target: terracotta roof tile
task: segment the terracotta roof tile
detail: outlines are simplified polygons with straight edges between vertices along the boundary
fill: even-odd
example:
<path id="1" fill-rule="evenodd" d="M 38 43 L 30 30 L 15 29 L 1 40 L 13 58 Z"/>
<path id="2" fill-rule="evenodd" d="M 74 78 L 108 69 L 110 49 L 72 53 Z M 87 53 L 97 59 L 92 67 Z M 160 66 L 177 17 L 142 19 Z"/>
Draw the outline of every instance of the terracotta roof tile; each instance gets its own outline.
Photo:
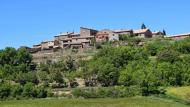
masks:
<path id="1" fill-rule="evenodd" d="M 133 30 L 135 34 L 138 34 L 147 32 L 149 29 L 140 29 L 136 30 Z"/>

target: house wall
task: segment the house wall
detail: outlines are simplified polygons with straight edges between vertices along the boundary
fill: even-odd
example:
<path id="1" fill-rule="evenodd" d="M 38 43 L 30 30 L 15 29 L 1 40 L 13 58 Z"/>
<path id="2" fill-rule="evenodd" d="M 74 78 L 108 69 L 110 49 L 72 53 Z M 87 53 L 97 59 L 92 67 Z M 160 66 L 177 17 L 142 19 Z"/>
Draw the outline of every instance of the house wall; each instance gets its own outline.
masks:
<path id="1" fill-rule="evenodd" d="M 41 50 L 42 45 L 41 47 L 41 43 L 40 45 L 33 45 L 33 48 L 38 49 L 40 48 Z"/>
<path id="2" fill-rule="evenodd" d="M 50 41 L 49 40 L 48 45 L 49 48 L 54 46 L 54 41 Z"/>
<path id="3" fill-rule="evenodd" d="M 185 35 L 183 36 L 179 36 L 169 37 L 173 40 L 180 40 L 190 37 L 189 35 Z"/>
<path id="4" fill-rule="evenodd" d="M 42 49 L 43 50 L 44 49 L 48 49 L 53 48 L 54 44 L 54 41 L 46 41 L 48 42 L 43 42 L 41 43 Z"/>
<path id="5" fill-rule="evenodd" d="M 114 32 L 110 33 L 108 37 L 109 39 L 109 41 L 118 41 L 119 39 L 119 34 L 113 33 Z"/>
<path id="6" fill-rule="evenodd" d="M 152 36 L 153 38 L 164 37 L 162 34 L 153 34 Z"/>
<path id="7" fill-rule="evenodd" d="M 122 34 L 133 35 L 133 31 L 129 31 L 127 32 L 116 32 L 117 34 L 122 35 Z"/>
<path id="8" fill-rule="evenodd" d="M 152 37 L 152 33 L 149 29 L 148 31 L 142 33 L 138 33 L 134 35 L 137 36 L 139 38 L 151 38 Z"/>
<path id="9" fill-rule="evenodd" d="M 42 49 L 43 50 L 44 49 L 48 49 L 49 45 L 48 47 L 48 42 L 43 42 L 41 43 Z"/>
<path id="10" fill-rule="evenodd" d="M 109 32 L 111 31 L 107 30 L 101 30 L 103 31 L 99 31 L 96 35 L 96 40 L 97 42 L 101 42 L 109 40 Z"/>
<path id="11" fill-rule="evenodd" d="M 91 36 L 96 35 L 97 31 L 95 30 L 90 29 L 86 28 L 82 28 L 81 26 L 80 31 L 80 36 Z"/>
<path id="12" fill-rule="evenodd" d="M 145 31 L 145 38 L 151 38 L 152 37 L 152 33 L 149 29 L 146 33 Z"/>
<path id="13" fill-rule="evenodd" d="M 108 30 L 103 30 L 99 32 L 98 32 L 96 36 L 96 40 L 97 42 L 108 41 L 112 41 L 119 40 L 119 34 L 112 32 L 114 31 Z"/>

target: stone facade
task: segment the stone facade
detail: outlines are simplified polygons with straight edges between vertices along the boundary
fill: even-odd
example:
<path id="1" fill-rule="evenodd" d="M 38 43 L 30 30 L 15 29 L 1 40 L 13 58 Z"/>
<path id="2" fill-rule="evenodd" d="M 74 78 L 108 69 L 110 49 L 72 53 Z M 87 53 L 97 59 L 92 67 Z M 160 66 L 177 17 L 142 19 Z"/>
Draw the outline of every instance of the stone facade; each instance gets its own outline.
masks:
<path id="1" fill-rule="evenodd" d="M 80 36 L 84 36 L 82 37 L 87 36 L 95 36 L 98 31 L 93 29 L 86 28 L 82 27 L 80 27 Z"/>
<path id="2" fill-rule="evenodd" d="M 133 30 L 134 35 L 139 38 L 152 38 L 152 32 L 148 29 L 140 29 L 138 30 Z"/>
<path id="3" fill-rule="evenodd" d="M 54 41 L 44 41 L 46 42 L 42 42 L 41 45 L 42 50 L 50 49 L 54 49 L 52 48 L 56 45 L 54 45 Z"/>
<path id="4" fill-rule="evenodd" d="M 157 31 L 159 32 L 152 32 L 152 37 L 155 38 L 164 37 L 164 36 L 163 32 Z"/>
<path id="5" fill-rule="evenodd" d="M 128 30 L 124 29 L 126 30 L 123 29 L 121 30 L 114 30 L 114 32 L 120 35 L 124 34 L 129 35 L 133 35 L 133 30 Z"/>
<path id="6" fill-rule="evenodd" d="M 173 40 L 181 40 L 186 38 L 190 38 L 190 33 L 184 33 L 186 34 L 182 34 L 174 35 L 166 38 L 169 38 Z"/>
<path id="7" fill-rule="evenodd" d="M 113 31 L 108 29 L 104 29 L 106 30 L 99 31 L 96 35 L 96 42 L 100 42 L 109 41 L 115 41 L 119 40 L 119 35 Z"/>
<path id="8" fill-rule="evenodd" d="M 84 48 L 89 47 L 89 46 L 92 42 L 92 41 L 94 38 L 97 32 L 97 30 L 89 29 L 90 28 L 85 28 L 81 27 L 80 30 L 80 34 L 72 32 L 73 33 L 62 33 L 56 36 L 55 37 L 54 42 L 55 40 L 55 45 L 56 45 L 61 48 Z"/>
<path id="9" fill-rule="evenodd" d="M 38 45 L 34 45 L 32 49 L 35 51 L 35 50 L 39 51 L 40 50 L 49 50 L 54 49 L 52 50 L 59 48 L 65 49 L 66 48 L 87 48 L 91 46 L 89 45 L 93 45 L 91 44 L 96 41 L 96 42 L 113 41 L 118 41 L 119 39 L 119 35 L 125 34 L 138 37 L 139 38 L 148 38 L 155 37 L 161 34 L 161 32 L 157 32 L 153 33 L 148 29 L 130 30 L 131 29 L 112 30 L 106 29 L 99 31 L 92 29 L 81 27 L 80 28 L 80 33 L 69 32 L 63 33 L 59 33 L 58 35 L 54 36 L 54 40 L 52 41 L 48 41 L 42 42 L 42 43 Z"/>

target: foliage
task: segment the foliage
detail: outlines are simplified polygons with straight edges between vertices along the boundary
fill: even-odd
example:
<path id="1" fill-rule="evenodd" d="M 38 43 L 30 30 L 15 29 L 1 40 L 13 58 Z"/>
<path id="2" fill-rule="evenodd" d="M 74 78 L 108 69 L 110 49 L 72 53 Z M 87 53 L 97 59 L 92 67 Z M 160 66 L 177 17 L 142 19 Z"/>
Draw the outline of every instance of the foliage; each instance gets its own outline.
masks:
<path id="1" fill-rule="evenodd" d="M 144 49 L 149 55 L 154 56 L 155 56 L 160 52 L 165 49 L 169 47 L 171 48 L 172 47 L 172 43 L 169 41 L 161 38 L 157 38 L 150 41 L 147 41 L 144 47 Z"/>
<path id="2" fill-rule="evenodd" d="M 190 52 L 190 38 L 186 38 L 186 39 L 174 42 L 176 43 L 174 44 L 176 49 L 180 52 L 184 54 L 189 54 Z"/>
<path id="3" fill-rule="evenodd" d="M 117 87 L 101 88 L 91 88 L 81 89 L 77 88 L 79 89 L 74 89 L 72 92 L 73 96 L 79 98 L 77 97 L 90 98 L 106 98 L 108 97 L 117 98 L 130 97 L 135 96 L 140 94 L 140 92 L 139 88 L 135 86 L 131 87 L 115 86 Z"/>
<path id="4" fill-rule="evenodd" d="M 167 62 L 174 63 L 176 61 L 180 60 L 179 55 L 180 54 L 176 51 L 172 49 L 167 48 L 169 49 L 164 49 L 164 50 L 159 52 L 158 55 L 157 61 L 158 60 L 160 62 Z"/>
<path id="5" fill-rule="evenodd" d="M 122 38 L 122 42 L 126 42 L 129 44 L 126 46 L 115 46 L 110 42 L 105 42 L 103 47 L 101 47 L 95 55 L 91 58 L 83 58 L 74 56 L 66 56 L 55 62 L 51 61 L 47 61 L 46 63 L 42 63 L 36 66 L 33 66 L 32 59 L 31 55 L 24 49 L 7 48 L 0 51 L 0 99 L 7 99 L 11 98 L 15 99 L 34 98 L 44 98 L 50 95 L 49 89 L 70 87 L 73 88 L 77 88 L 79 84 L 76 80 L 81 78 L 84 79 L 85 85 L 88 87 L 93 87 L 102 86 L 99 88 L 77 89 L 72 92 L 77 96 L 75 97 L 93 98 L 116 97 L 124 97 L 137 95 L 141 95 L 145 96 L 153 94 L 164 94 L 164 90 L 160 90 L 160 87 L 177 86 L 186 86 L 190 85 L 190 68 L 189 41 L 190 39 L 186 39 L 178 41 L 173 41 L 161 38 L 144 40 L 131 37 L 125 34 Z M 138 42 L 143 42 L 146 44 L 143 46 L 138 46 Z"/>
<path id="6" fill-rule="evenodd" d="M 120 36 L 119 34 L 119 40 L 121 41 L 125 41 L 129 40 L 130 36 L 130 35 L 125 34 L 121 34 Z"/>
<path id="7" fill-rule="evenodd" d="M 2 100 L 6 99 L 10 96 L 11 92 L 11 90 L 10 85 L 6 84 L 1 84 L 0 87 L 0 99 Z"/>
<path id="8" fill-rule="evenodd" d="M 141 25 L 141 29 L 146 29 L 147 28 L 145 24 L 144 23 Z"/>
<path id="9" fill-rule="evenodd" d="M 103 86 L 112 86 L 117 84 L 117 82 L 119 75 L 118 69 L 116 67 L 115 68 L 113 64 L 108 64 L 108 63 L 104 65 L 100 67 L 100 68 L 97 75 L 98 76 L 98 80 L 102 85 Z"/>

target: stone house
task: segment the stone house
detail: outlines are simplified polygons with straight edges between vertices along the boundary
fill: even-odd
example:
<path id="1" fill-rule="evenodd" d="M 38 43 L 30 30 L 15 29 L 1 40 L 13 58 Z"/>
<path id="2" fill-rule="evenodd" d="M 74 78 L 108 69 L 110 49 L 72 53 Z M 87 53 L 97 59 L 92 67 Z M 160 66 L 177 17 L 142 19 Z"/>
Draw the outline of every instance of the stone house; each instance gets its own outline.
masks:
<path id="1" fill-rule="evenodd" d="M 181 40 L 187 38 L 189 38 L 190 37 L 190 33 L 187 33 L 183 34 L 173 35 L 169 37 L 166 38 L 169 38 L 173 40 Z"/>
<path id="2" fill-rule="evenodd" d="M 114 30 L 114 32 L 120 35 L 124 34 L 129 35 L 133 35 L 133 30 L 123 29 L 119 30 Z"/>
<path id="3" fill-rule="evenodd" d="M 85 48 L 90 46 L 91 42 L 91 39 L 94 37 L 84 37 L 78 36 L 80 37 L 74 37 L 62 40 L 60 41 L 62 41 L 61 44 L 62 48 Z"/>
<path id="4" fill-rule="evenodd" d="M 86 28 L 82 27 L 80 27 L 80 36 L 84 36 L 82 37 L 86 36 L 84 37 L 88 36 L 86 37 L 90 36 L 94 36 L 95 38 L 95 34 L 96 35 L 98 31 L 93 29 Z"/>
<path id="5" fill-rule="evenodd" d="M 54 38 L 55 45 L 56 45 L 61 48 L 84 48 L 89 47 L 92 42 L 93 39 L 95 39 L 95 36 L 97 32 L 97 30 L 95 30 L 87 28 L 81 27 L 80 30 L 80 34 L 78 33 L 73 33 L 75 32 L 70 33 L 66 32 L 68 33 L 60 33 L 59 35 L 55 36 L 55 40 Z"/>
<path id="6" fill-rule="evenodd" d="M 54 36 L 54 40 L 55 46 L 62 48 L 64 48 L 68 46 L 68 43 L 72 42 L 72 38 L 75 37 L 79 37 L 80 35 L 80 34 L 72 32 L 71 33 L 67 32 L 68 33 L 61 33 L 56 36 Z"/>
<path id="7" fill-rule="evenodd" d="M 155 32 L 152 32 L 152 36 L 153 38 L 164 37 L 164 36 L 163 32 L 159 31 Z"/>
<path id="8" fill-rule="evenodd" d="M 140 29 L 138 30 L 133 30 L 134 36 L 138 37 L 139 38 L 151 38 L 152 36 L 152 32 L 148 29 Z"/>
<path id="9" fill-rule="evenodd" d="M 96 35 L 96 42 L 100 42 L 109 41 L 115 41 L 119 40 L 119 35 L 113 31 L 108 29 L 106 29 L 99 31 Z"/>
<path id="10" fill-rule="evenodd" d="M 41 44 L 36 44 L 38 45 L 33 45 L 33 48 L 38 49 L 42 50 L 41 49 Z"/>
<path id="11" fill-rule="evenodd" d="M 55 45 L 54 46 L 54 41 L 45 41 L 41 43 L 41 49 L 44 50 L 53 49 Z"/>

